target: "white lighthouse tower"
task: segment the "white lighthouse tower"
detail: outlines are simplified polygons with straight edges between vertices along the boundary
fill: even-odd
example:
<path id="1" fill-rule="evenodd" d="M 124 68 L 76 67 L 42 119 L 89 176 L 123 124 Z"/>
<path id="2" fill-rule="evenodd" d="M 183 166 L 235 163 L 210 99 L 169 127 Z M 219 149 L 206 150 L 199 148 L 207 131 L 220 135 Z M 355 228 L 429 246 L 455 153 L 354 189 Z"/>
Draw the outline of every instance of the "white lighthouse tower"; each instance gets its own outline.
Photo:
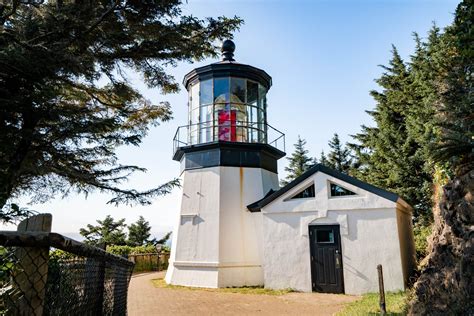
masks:
<path id="1" fill-rule="evenodd" d="M 235 62 L 232 56 L 236 45 L 227 39 L 222 46 L 223 59 L 219 62 L 195 69 L 186 75 L 183 83 L 189 93 L 188 110 L 188 124 L 179 128 L 174 139 L 174 160 L 181 162 L 182 192 L 181 209 L 176 230 L 173 235 L 172 251 L 166 278 L 167 283 L 179 285 L 203 287 L 221 287 L 251 285 L 263 285 L 262 254 L 262 214 L 248 212 L 247 205 L 261 199 L 272 190 L 278 190 L 277 160 L 284 156 L 284 134 L 271 127 L 267 122 L 267 111 L 266 95 L 271 85 L 271 78 L 264 70 Z"/>

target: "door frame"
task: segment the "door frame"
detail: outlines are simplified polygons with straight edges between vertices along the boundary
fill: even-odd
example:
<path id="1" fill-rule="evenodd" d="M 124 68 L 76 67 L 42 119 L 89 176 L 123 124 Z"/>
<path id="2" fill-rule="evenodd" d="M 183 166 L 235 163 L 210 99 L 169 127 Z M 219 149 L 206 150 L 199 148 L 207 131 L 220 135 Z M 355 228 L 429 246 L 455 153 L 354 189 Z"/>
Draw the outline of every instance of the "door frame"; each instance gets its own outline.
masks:
<path id="1" fill-rule="evenodd" d="M 337 228 L 337 243 L 337 247 L 340 253 L 340 274 L 339 272 L 341 283 L 341 287 L 342 291 L 336 294 L 345 294 L 344 277 L 342 253 L 342 246 L 340 230 L 340 224 L 326 224 L 320 223 L 322 224 L 308 224 L 308 236 L 310 252 L 311 286 L 312 292 L 327 293 L 333 293 L 331 292 L 321 292 L 316 289 L 316 275 L 315 264 L 313 264 L 313 260 L 316 260 L 316 256 L 314 253 L 314 247 L 312 243 L 316 237 L 312 235 L 317 229 L 319 227 L 333 227 Z"/>

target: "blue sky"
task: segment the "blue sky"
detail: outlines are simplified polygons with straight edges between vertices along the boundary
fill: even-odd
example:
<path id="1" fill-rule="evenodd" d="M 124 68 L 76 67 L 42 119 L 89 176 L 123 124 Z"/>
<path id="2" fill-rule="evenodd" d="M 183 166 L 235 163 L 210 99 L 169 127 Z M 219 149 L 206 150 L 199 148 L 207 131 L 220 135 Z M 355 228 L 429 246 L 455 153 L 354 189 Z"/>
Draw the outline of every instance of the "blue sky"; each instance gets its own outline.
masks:
<path id="1" fill-rule="evenodd" d="M 293 144 L 299 135 L 307 140 L 307 147 L 313 156 L 318 156 L 322 149 L 327 150 L 327 142 L 336 131 L 344 141 L 350 141 L 349 135 L 359 132 L 361 124 L 371 124 L 370 118 L 364 111 L 375 107 L 368 91 L 378 88 L 374 81 L 382 72 L 378 65 L 387 63 L 391 55 L 391 44 L 395 45 L 406 60 L 413 51 L 412 33 L 416 32 L 425 37 L 434 20 L 440 28 L 450 24 L 458 1 L 371 0 L 363 1 L 289 1 L 257 1 L 189 0 L 183 6 L 183 13 L 200 17 L 213 16 L 239 16 L 246 22 L 235 35 L 234 41 L 236 45 L 235 59 L 239 62 L 253 65 L 266 71 L 273 77 L 273 85 L 268 94 L 268 122 L 286 134 L 287 153 L 291 153 Z M 152 205 L 144 207 L 113 206 L 105 205 L 110 196 L 97 193 L 86 197 L 73 194 L 64 199 L 58 198 L 42 205 L 30 205 L 29 208 L 53 214 L 53 231 L 65 233 L 77 233 L 80 228 L 110 214 L 115 218 L 126 218 L 129 224 L 142 215 L 149 221 L 155 233 L 171 230 L 177 220 L 181 195 L 177 188 L 171 195 L 157 199 Z M 135 175 L 124 185 L 144 189 L 158 185 L 179 175 L 179 163 L 172 160 L 172 138 L 177 127 L 186 122 L 186 91 L 171 95 L 160 95 L 159 91 L 147 89 L 135 75 L 134 84 L 152 102 L 167 101 L 171 103 L 174 114 L 173 120 L 151 129 L 149 135 L 140 147 L 121 148 L 118 153 L 122 163 L 136 164 L 148 168 L 148 173 Z M 168 71 L 180 82 L 185 74 L 194 68 L 217 60 L 209 59 L 195 64 L 180 64 Z M 280 177 L 284 176 L 285 157 L 279 163 Z"/>

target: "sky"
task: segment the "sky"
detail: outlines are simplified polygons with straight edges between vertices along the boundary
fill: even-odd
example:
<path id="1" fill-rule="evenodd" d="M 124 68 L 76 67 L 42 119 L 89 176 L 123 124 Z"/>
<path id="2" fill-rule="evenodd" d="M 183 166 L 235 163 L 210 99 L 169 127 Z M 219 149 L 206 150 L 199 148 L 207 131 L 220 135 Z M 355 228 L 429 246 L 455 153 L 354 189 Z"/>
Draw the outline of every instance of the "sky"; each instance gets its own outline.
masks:
<path id="1" fill-rule="evenodd" d="M 403 58 L 407 60 L 414 49 L 413 31 L 425 38 L 434 21 L 441 28 L 451 24 L 458 1 L 442 0 L 362 0 L 358 1 L 300 0 L 186 0 L 182 6 L 183 14 L 204 18 L 211 16 L 238 16 L 246 22 L 235 35 L 234 41 L 236 45 L 235 58 L 237 62 L 253 65 L 264 70 L 272 76 L 273 85 L 268 94 L 268 123 L 286 134 L 286 152 L 290 155 L 298 135 L 307 140 L 307 148 L 312 156 L 319 157 L 321 150 L 328 150 L 327 142 L 336 131 L 344 142 L 351 141 L 350 135 L 358 132 L 362 124 L 371 125 L 372 121 L 366 111 L 376 106 L 368 92 L 378 88 L 374 80 L 382 74 L 382 70 L 378 65 L 387 64 L 391 55 L 392 44 L 396 46 Z M 181 192 L 176 188 L 170 195 L 158 198 L 150 206 L 113 206 L 105 203 L 111 198 L 108 194 L 93 193 L 88 196 L 72 194 L 65 198 L 59 197 L 43 204 L 27 205 L 27 197 L 21 199 L 19 203 L 39 212 L 53 214 L 53 231 L 79 239 L 78 230 L 109 214 L 116 219 L 125 218 L 127 223 L 133 223 L 141 215 L 151 223 L 153 235 L 159 236 L 173 229 L 178 220 Z M 118 150 L 120 163 L 138 165 L 147 168 L 147 173 L 135 174 L 125 186 L 140 189 L 151 188 L 179 176 L 179 163 L 172 160 L 172 140 L 177 127 L 186 124 L 187 94 L 183 86 L 179 94 L 161 95 L 159 91 L 147 88 L 135 73 L 132 81 L 137 89 L 153 102 L 170 101 L 175 119 L 152 128 L 140 147 L 123 147 Z M 181 63 L 168 71 L 181 84 L 183 76 L 194 68 L 218 61 L 218 59 L 209 59 L 193 64 Z M 285 177 L 284 168 L 287 164 L 286 157 L 279 160 L 279 177 Z"/>

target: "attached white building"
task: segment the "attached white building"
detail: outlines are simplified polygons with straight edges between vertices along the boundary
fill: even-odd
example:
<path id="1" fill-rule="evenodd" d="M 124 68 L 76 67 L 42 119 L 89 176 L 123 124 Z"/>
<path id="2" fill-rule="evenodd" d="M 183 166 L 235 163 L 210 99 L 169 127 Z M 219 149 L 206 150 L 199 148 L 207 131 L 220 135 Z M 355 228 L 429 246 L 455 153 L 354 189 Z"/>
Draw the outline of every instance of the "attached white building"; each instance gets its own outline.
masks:
<path id="1" fill-rule="evenodd" d="M 378 284 L 376 266 L 381 263 L 384 273 L 384 284 L 387 291 L 403 290 L 408 279 L 415 267 L 414 246 L 411 207 L 395 194 L 370 185 L 344 174 L 318 164 L 291 183 L 248 207 L 251 211 L 263 213 L 263 265 L 265 287 L 276 289 L 290 288 L 307 292 L 313 291 L 337 293 L 358 294 L 378 291 Z"/>
<path id="2" fill-rule="evenodd" d="M 203 287 L 219 287 L 259 285 L 274 289 L 291 288 L 296 290 L 356 294 L 376 291 L 378 286 L 376 266 L 382 263 L 386 291 L 403 290 L 414 267 L 414 245 L 410 206 L 395 194 L 370 185 L 318 164 L 282 189 L 278 186 L 277 160 L 284 156 L 284 135 L 267 123 L 267 108 L 266 95 L 272 84 L 270 75 L 260 69 L 235 62 L 233 58 L 234 44 L 227 40 L 223 47 L 224 61 L 195 69 L 185 76 L 184 84 L 189 93 L 189 123 L 178 130 L 174 139 L 175 149 L 173 159 L 181 162 L 181 173 L 183 188 L 181 210 L 173 237 L 172 249 L 166 281 L 172 284 Z"/>

